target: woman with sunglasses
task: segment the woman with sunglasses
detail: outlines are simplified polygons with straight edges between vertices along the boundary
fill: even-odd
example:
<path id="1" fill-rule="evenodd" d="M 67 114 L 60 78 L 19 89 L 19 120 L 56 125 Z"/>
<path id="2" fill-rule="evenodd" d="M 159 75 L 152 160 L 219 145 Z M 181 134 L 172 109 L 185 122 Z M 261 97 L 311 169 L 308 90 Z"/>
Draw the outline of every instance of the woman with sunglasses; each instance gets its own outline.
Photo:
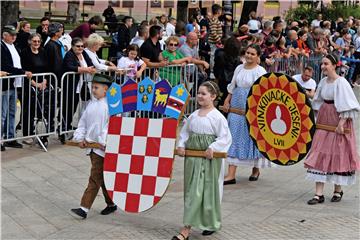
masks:
<path id="1" fill-rule="evenodd" d="M 22 91 L 22 111 L 22 124 L 23 136 L 35 135 L 35 119 L 41 119 L 48 124 L 46 127 L 48 131 L 53 131 L 54 127 L 55 107 L 54 109 L 55 99 L 55 94 L 49 80 L 41 76 L 37 77 L 32 77 L 31 79 L 25 78 Z M 48 63 L 47 63 L 45 50 L 41 46 L 41 34 L 35 33 L 28 38 L 28 47 L 21 52 L 21 64 L 24 70 L 33 72 L 34 73 L 43 73 L 48 71 Z M 46 147 L 48 144 L 47 135 L 39 138 Z M 22 141 L 26 144 L 31 144 L 34 139 L 30 139 Z"/>
<path id="2" fill-rule="evenodd" d="M 91 78 L 91 74 L 95 74 L 96 71 L 90 58 L 84 50 L 84 44 L 81 38 L 76 37 L 72 39 L 71 46 L 73 47 L 65 55 L 63 64 L 64 72 L 74 72 L 79 73 L 72 77 L 71 74 L 68 78 L 64 78 L 63 85 L 63 107 L 63 113 L 62 111 L 63 130 L 71 130 L 72 128 L 71 123 L 79 101 L 79 97 L 81 97 L 81 100 L 86 101 L 90 99 L 90 87 L 86 88 L 86 84 L 83 82 L 90 82 Z"/>
<path id="3" fill-rule="evenodd" d="M 179 42 L 179 38 L 175 36 L 170 36 L 166 41 L 166 50 L 162 52 L 162 55 L 163 59 L 167 59 L 170 65 L 180 65 L 180 64 L 184 65 L 189 62 L 191 62 L 192 58 L 190 57 L 184 57 L 178 50 Z M 180 83 L 181 75 L 181 67 L 175 66 L 168 66 L 170 67 L 165 67 L 160 69 L 160 77 L 169 81 L 172 86 L 174 86 Z"/>

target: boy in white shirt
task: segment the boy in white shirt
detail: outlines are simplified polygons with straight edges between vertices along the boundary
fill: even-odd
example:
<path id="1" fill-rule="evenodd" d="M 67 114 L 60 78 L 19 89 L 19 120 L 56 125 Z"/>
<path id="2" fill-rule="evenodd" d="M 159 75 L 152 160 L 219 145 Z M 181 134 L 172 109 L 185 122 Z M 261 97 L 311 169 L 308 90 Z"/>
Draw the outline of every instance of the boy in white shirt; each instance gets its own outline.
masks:
<path id="1" fill-rule="evenodd" d="M 303 73 L 292 76 L 304 89 L 307 97 L 311 99 L 314 97 L 316 88 L 316 82 L 313 78 L 312 80 L 313 72 L 313 68 L 309 66 L 308 66 L 303 69 Z"/>
<path id="2" fill-rule="evenodd" d="M 105 187 L 103 176 L 103 167 L 105 152 L 104 153 L 108 128 L 109 116 L 106 94 L 107 91 L 112 82 L 112 78 L 109 76 L 101 74 L 95 74 L 92 81 L 92 93 L 94 97 L 89 103 L 86 108 L 80 119 L 78 127 L 74 134 L 73 140 L 79 143 L 80 148 L 87 148 L 86 151 L 91 160 L 91 170 L 88 185 L 81 199 L 80 208 L 71 209 L 71 212 L 77 217 L 86 218 L 87 214 L 93 203 L 100 188 L 102 189 L 107 207 L 101 211 L 101 215 L 107 215 L 117 210 L 117 207 L 109 196 Z M 97 143 L 101 145 L 102 149 L 89 148 L 87 147 L 88 143 Z"/>

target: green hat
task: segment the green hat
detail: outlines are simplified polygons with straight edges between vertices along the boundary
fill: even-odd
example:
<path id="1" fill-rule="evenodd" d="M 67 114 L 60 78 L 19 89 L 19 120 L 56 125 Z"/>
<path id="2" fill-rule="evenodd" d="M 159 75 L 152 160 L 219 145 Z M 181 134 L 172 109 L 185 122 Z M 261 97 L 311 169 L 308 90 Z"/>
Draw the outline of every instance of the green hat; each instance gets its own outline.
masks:
<path id="1" fill-rule="evenodd" d="M 93 77 L 92 82 L 96 83 L 105 84 L 109 86 L 111 85 L 114 80 L 112 76 L 107 75 L 98 73 L 95 73 Z"/>
<path id="2" fill-rule="evenodd" d="M 17 33 L 16 28 L 14 26 L 10 25 L 6 25 L 5 27 L 4 25 L 2 32 L 6 32 L 12 35 L 16 35 Z"/>

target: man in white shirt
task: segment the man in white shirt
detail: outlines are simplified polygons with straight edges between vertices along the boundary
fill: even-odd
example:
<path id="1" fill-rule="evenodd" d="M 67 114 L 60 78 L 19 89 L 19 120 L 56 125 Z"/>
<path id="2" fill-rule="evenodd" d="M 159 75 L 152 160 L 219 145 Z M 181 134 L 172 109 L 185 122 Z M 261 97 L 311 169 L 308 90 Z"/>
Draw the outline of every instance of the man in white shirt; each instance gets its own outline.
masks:
<path id="1" fill-rule="evenodd" d="M 317 19 L 314 19 L 311 23 L 311 27 L 314 27 L 312 28 L 316 27 L 320 27 L 320 23 L 322 22 L 322 15 L 320 12 L 317 16 Z"/>
<path id="2" fill-rule="evenodd" d="M 303 69 L 303 73 L 292 76 L 304 89 L 307 97 L 311 99 L 314 97 L 316 88 L 316 81 L 313 79 L 312 78 L 313 72 L 313 68 L 309 66 L 307 66 Z"/>
<path id="3" fill-rule="evenodd" d="M 167 25 L 166 26 L 166 34 L 168 37 L 174 35 L 175 35 L 175 29 L 176 23 L 177 23 L 175 18 L 170 18 L 170 19 Z"/>
<path id="4" fill-rule="evenodd" d="M 21 87 L 22 83 L 22 78 L 20 77 L 18 78 L 11 78 L 7 79 L 5 78 L 1 80 L 2 88 L 2 101 L 1 108 L 2 106 L 1 123 L 1 136 L 5 139 L 11 139 L 15 137 L 15 124 L 16 102 L 17 97 L 16 88 Z M 32 73 L 22 70 L 20 56 L 14 44 L 16 37 L 17 32 L 14 26 L 9 25 L 2 28 L 1 55 L 1 71 L 7 72 L 11 75 L 21 75 L 25 74 L 28 78 L 32 78 Z M 22 145 L 15 140 L 3 143 L 5 144 L 1 146 L 1 151 L 5 151 L 5 147 L 22 148 Z"/>

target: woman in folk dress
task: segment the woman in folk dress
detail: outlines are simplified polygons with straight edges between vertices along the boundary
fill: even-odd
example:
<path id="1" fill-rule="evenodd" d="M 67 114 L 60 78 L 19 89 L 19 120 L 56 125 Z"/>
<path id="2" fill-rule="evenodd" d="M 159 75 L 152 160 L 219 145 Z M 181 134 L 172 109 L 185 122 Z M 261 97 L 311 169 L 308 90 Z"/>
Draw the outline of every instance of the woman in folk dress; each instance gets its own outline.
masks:
<path id="1" fill-rule="evenodd" d="M 229 164 L 228 174 L 225 178 L 224 185 L 237 183 L 235 177 L 237 166 L 244 165 L 253 167 L 252 173 L 248 181 L 256 181 L 260 174 L 259 168 L 264 168 L 273 166 L 272 163 L 263 157 L 250 137 L 248 127 L 247 127 L 245 115 L 240 115 L 233 113 L 228 113 L 228 119 L 229 127 L 234 140 L 228 152 L 228 156 L 227 161 Z M 259 46 L 255 44 L 250 44 L 245 53 L 245 63 L 238 66 L 235 70 L 232 81 L 228 86 L 228 91 L 229 93 L 224 103 L 224 108 L 229 109 L 230 107 L 245 110 L 247 98 L 250 89 L 254 82 L 262 75 L 266 74 L 266 70 L 258 64 L 261 52 L 261 50 Z"/>
<path id="2" fill-rule="evenodd" d="M 210 235 L 221 229 L 221 202 L 223 190 L 224 168 L 224 159 L 213 158 L 213 152 L 227 152 L 231 144 L 232 138 L 225 118 L 214 106 L 214 101 L 219 95 L 219 87 L 215 82 L 207 81 L 202 84 L 199 88 L 197 97 L 200 109 L 191 114 L 181 130 L 178 145 L 178 153 L 185 156 L 185 149 L 205 151 L 206 158 L 196 157 L 185 157 L 184 182 L 184 227 L 178 236 L 174 236 L 172 240 L 179 240 L 187 239 L 190 233 L 191 226 L 203 230 L 202 235 Z"/>
<path id="3" fill-rule="evenodd" d="M 324 202 L 323 190 L 325 182 L 334 183 L 334 194 L 330 202 L 337 202 L 341 201 L 343 194 L 341 185 L 350 185 L 355 183 L 355 171 L 360 169 L 360 159 L 356 147 L 355 134 L 353 124 L 354 120 L 360 112 L 360 106 L 350 85 L 347 80 L 336 73 L 336 67 L 339 59 L 334 55 L 328 54 L 322 61 L 321 69 L 326 77 L 321 80 L 318 86 L 313 103 L 313 110 L 318 111 L 317 120 L 317 124 L 323 124 L 337 127 L 335 132 L 317 129 L 312 142 L 312 146 L 304 164 L 307 169 L 307 174 L 306 178 L 316 182 L 316 191 L 315 196 L 307 203 L 311 205 Z M 351 133 L 346 133 L 343 129 L 349 129 Z"/>

